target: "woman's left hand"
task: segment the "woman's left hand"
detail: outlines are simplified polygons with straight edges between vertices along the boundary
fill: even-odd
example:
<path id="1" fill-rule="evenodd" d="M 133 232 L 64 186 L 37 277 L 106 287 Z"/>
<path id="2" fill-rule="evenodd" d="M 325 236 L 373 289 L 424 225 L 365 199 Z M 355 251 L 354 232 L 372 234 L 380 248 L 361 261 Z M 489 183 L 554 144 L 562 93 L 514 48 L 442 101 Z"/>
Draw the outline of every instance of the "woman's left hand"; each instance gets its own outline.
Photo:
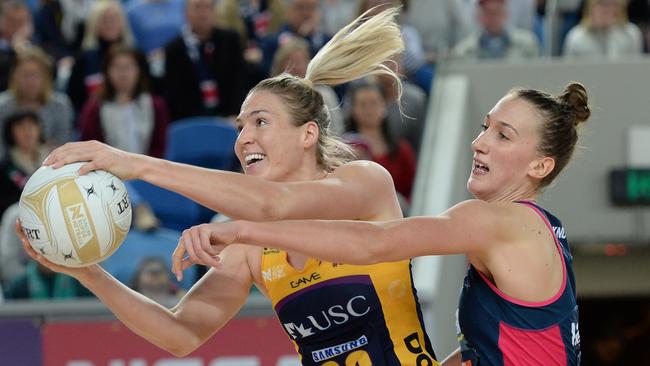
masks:
<path id="1" fill-rule="evenodd" d="M 219 267 L 221 258 L 219 256 L 226 246 L 235 242 L 238 236 L 237 229 L 237 222 L 229 222 L 225 223 L 214 223 L 197 225 L 183 231 L 176 248 L 172 256 L 172 271 L 180 282 L 182 278 L 182 271 L 194 264 L 201 264 L 213 267 Z"/>

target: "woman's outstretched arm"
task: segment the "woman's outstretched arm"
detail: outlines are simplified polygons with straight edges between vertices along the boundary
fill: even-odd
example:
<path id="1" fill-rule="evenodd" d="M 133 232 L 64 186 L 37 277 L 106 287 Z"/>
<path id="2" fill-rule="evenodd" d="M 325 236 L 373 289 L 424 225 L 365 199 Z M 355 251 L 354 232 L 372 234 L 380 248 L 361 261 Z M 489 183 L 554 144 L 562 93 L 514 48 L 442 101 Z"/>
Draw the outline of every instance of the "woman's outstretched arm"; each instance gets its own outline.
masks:
<path id="1" fill-rule="evenodd" d="M 360 265 L 396 261 L 424 255 L 436 255 L 481 253 L 497 243 L 505 243 L 511 240 L 509 231 L 503 229 L 516 221 L 506 203 L 487 203 L 476 199 L 456 205 L 438 217 L 417 217 L 381 222 L 308 220 L 296 220 L 273 222 L 259 222 L 237 221 L 221 224 L 207 224 L 188 229 L 183 235 L 174 255 L 174 271 L 187 267 L 180 261 L 187 252 L 193 263 L 207 261 L 193 254 L 201 250 L 216 253 L 231 243 L 240 243 L 302 253 L 308 256 L 328 261 Z"/>
<path id="2" fill-rule="evenodd" d="M 256 177 L 233 172 L 197 167 L 119 150 L 96 141 L 68 143 L 54 150 L 46 160 L 45 164 L 60 167 L 66 164 L 81 161 L 87 162 L 80 170 L 80 175 L 98 169 L 106 170 L 123 179 L 140 179 L 185 196 L 207 207 L 232 218 L 259 221 L 290 219 L 350 219 L 375 220 L 386 214 L 386 207 L 397 206 L 392 179 L 387 171 L 378 164 L 365 161 L 354 161 L 340 167 L 323 179 L 298 182 L 275 182 Z"/>

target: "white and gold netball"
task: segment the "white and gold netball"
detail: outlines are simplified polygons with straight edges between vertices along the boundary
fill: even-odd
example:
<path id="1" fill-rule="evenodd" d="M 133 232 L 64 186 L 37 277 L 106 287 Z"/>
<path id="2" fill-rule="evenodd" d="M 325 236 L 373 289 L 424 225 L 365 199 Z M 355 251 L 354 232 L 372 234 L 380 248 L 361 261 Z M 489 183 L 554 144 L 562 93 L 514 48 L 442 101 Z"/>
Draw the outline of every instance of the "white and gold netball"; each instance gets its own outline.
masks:
<path id="1" fill-rule="evenodd" d="M 83 163 L 73 163 L 57 169 L 42 167 L 31 176 L 22 193 L 19 205 L 19 216 L 26 236 L 34 249 L 52 262 L 69 267 L 82 267 L 102 261 L 112 254 L 121 244 L 128 232 L 132 218 L 131 206 L 125 185 L 120 179 L 108 172 L 99 170 L 80 176 L 76 173 Z"/>

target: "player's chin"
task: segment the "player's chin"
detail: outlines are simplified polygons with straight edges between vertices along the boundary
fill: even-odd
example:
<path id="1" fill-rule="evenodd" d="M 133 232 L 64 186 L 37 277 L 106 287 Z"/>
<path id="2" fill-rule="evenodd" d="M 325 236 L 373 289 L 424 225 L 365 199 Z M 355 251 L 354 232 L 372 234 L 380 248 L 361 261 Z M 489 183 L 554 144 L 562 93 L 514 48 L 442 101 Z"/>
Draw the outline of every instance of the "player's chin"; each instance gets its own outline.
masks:
<path id="1" fill-rule="evenodd" d="M 477 180 L 472 177 L 470 177 L 467 183 L 467 190 L 476 198 L 480 199 L 486 195 L 488 191 L 488 186 L 487 188 L 485 182 L 481 182 Z"/>

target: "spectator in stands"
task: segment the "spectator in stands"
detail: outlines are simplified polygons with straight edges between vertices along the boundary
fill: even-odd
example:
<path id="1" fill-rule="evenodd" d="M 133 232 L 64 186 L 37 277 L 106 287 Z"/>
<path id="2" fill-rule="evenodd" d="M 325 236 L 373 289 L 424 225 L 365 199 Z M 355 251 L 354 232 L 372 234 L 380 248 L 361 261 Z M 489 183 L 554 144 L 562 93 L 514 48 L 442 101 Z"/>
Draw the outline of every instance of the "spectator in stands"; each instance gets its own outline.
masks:
<path id="1" fill-rule="evenodd" d="M 155 51 L 162 50 L 166 44 L 179 35 L 185 22 L 184 11 L 184 0 L 133 0 L 127 5 L 126 12 L 132 32 L 139 49 L 148 55 Z"/>
<path id="2" fill-rule="evenodd" d="M 27 5 L 21 1 L 17 0 L 8 0 L 0 3 L 0 91 L 6 90 L 8 86 L 10 70 L 14 63 L 16 58 L 16 52 L 24 48 L 29 45 L 32 34 L 33 26 L 31 14 Z"/>
<path id="3" fill-rule="evenodd" d="M 172 121 L 188 117 L 206 115 L 215 115 L 227 117 L 236 115 L 245 96 L 245 72 L 242 46 L 238 34 L 232 31 L 215 28 L 214 6 L 212 0 L 187 0 L 185 12 L 187 23 L 180 36 L 165 47 L 165 67 L 164 82 L 167 102 L 169 107 Z"/>
<path id="4" fill-rule="evenodd" d="M 80 140 L 98 140 L 123 150 L 162 158 L 165 150 L 169 117 L 166 104 L 162 98 L 150 94 L 146 59 L 141 53 L 129 47 L 116 45 L 109 51 L 101 72 L 106 76 L 102 87 L 97 96 L 90 99 L 85 105 L 79 118 Z M 133 186 L 127 183 L 134 211 L 133 225 L 140 230 L 149 231 L 159 226 L 159 222 L 146 202 L 142 199 Z"/>
<path id="5" fill-rule="evenodd" d="M 311 58 L 310 53 L 309 45 L 305 40 L 298 38 L 294 38 L 281 46 L 276 53 L 274 59 L 271 71 L 271 77 L 276 76 L 284 72 L 303 78 L 306 73 L 307 66 Z M 340 106 L 340 102 L 332 87 L 322 85 L 318 85 L 314 87 L 322 96 L 330 112 L 331 122 L 329 126 L 331 133 L 339 137 L 345 131 L 344 118 Z"/>
<path id="6" fill-rule="evenodd" d="M 503 60 L 519 60 L 535 58 L 539 56 L 539 45 L 533 33 L 527 30 L 507 27 L 509 15 L 506 0 L 478 0 L 476 14 L 480 29 L 474 32 L 459 42 L 454 48 L 452 54 L 454 59 L 467 61 L 496 59 Z"/>
<path id="7" fill-rule="evenodd" d="M 116 46 L 110 50 L 102 68 L 102 73 L 106 76 L 102 88 L 96 98 L 92 98 L 87 101 L 79 118 L 80 140 L 97 140 L 126 151 L 150 155 L 156 157 L 163 157 L 169 120 L 166 104 L 162 98 L 150 94 L 147 72 L 147 63 L 143 55 L 131 48 L 124 46 Z"/>
<path id="8" fill-rule="evenodd" d="M 410 199 L 415 174 L 416 164 L 415 152 L 407 140 L 394 137 L 388 127 L 386 104 L 382 91 L 378 85 L 368 83 L 355 85 L 350 91 L 351 115 L 348 122 L 349 131 L 358 134 L 368 146 L 370 155 L 373 160 L 386 168 L 393 178 L 396 190 L 408 200 Z"/>
<path id="9" fill-rule="evenodd" d="M 81 285 L 76 279 L 64 274 L 54 272 L 46 267 L 34 261 L 29 261 L 27 265 L 25 273 L 12 281 L 8 284 L 4 294 L 6 299 L 54 300 L 60 300 L 94 296 L 91 292 Z"/>
<path id="10" fill-rule="evenodd" d="M 85 31 L 85 23 L 91 12 L 93 4 L 96 0 L 58 0 L 61 8 L 60 30 L 64 41 L 69 47 L 71 51 L 76 52 L 81 48 Z"/>
<path id="11" fill-rule="evenodd" d="M 57 60 L 66 56 L 69 52 L 64 41 L 61 33 L 60 26 L 62 15 L 62 11 L 61 6 L 58 0 L 43 0 L 40 3 L 36 12 L 35 12 L 33 21 L 37 38 L 38 38 L 40 47 L 47 53 Z"/>
<path id="12" fill-rule="evenodd" d="M 38 114 L 32 110 L 17 110 L 8 116 L 3 122 L 4 136 L 4 144 L 7 150 L 4 157 L 0 163 L 0 204 L 0 216 L 10 206 L 18 201 L 24 187 L 32 173 L 36 171 L 50 152 L 48 146 L 44 144 L 43 132 Z"/>
<path id="13" fill-rule="evenodd" d="M 383 93 L 387 111 L 386 116 L 388 124 L 388 128 L 391 135 L 398 139 L 404 138 L 409 142 L 417 155 L 420 146 L 426 120 L 427 96 L 425 92 L 418 86 L 407 80 L 402 80 L 402 93 L 399 104 L 397 100 L 399 92 L 397 84 L 393 80 L 382 75 L 367 77 L 367 80 L 360 80 L 356 82 L 352 82 L 351 85 L 360 84 L 377 83 Z M 398 74 L 402 76 L 401 55 L 394 55 L 390 61 L 384 64 Z M 351 112 L 351 93 L 346 93 L 343 104 L 345 116 L 350 116 Z M 346 135 L 346 139 L 349 139 L 349 135 Z"/>
<path id="14" fill-rule="evenodd" d="M 458 41 L 466 36 L 470 32 L 471 26 L 471 21 L 462 0 L 411 0 L 406 14 L 408 23 L 414 26 L 422 36 L 423 45 L 428 63 L 435 63 L 439 58 L 444 57 L 454 46 Z"/>
<path id="15" fill-rule="evenodd" d="M 101 0 L 93 4 L 86 22 L 84 35 L 80 52 L 75 58 L 70 77 L 67 83 L 67 91 L 76 111 L 80 111 L 87 99 L 98 91 L 103 82 L 104 76 L 101 71 L 102 61 L 111 46 L 116 44 L 130 46 L 134 44 L 133 38 L 120 3 L 116 0 Z"/>
<path id="16" fill-rule="evenodd" d="M 464 0 L 409 0 L 409 5 L 405 13 L 405 22 L 414 26 L 421 36 L 426 60 L 425 64 L 409 76 L 414 83 L 429 93 L 435 73 L 435 66 L 438 61 L 447 57 L 454 45 L 471 31 L 471 21 Z"/>
<path id="17" fill-rule="evenodd" d="M 168 266 L 164 259 L 160 257 L 146 257 L 139 263 L 137 268 L 131 281 L 131 288 L 136 291 L 157 302 L 162 302 L 171 298 L 175 298 L 182 296 L 182 292 L 172 281 Z"/>
<path id="18" fill-rule="evenodd" d="M 42 48 L 56 60 L 56 89 L 65 90 L 74 62 L 74 55 L 78 54 L 80 49 L 84 32 L 84 24 L 94 0 L 41 0 L 34 16 L 36 38 Z"/>
<path id="19" fill-rule="evenodd" d="M 0 121 L 4 120 L 8 115 L 21 108 L 31 108 L 39 114 L 46 143 L 51 147 L 56 147 L 72 139 L 73 110 L 70 102 L 66 95 L 53 90 L 52 71 L 51 59 L 41 50 L 35 47 L 31 47 L 18 53 L 16 63 L 11 73 L 9 87 L 7 91 L 0 93 Z"/>
<path id="20" fill-rule="evenodd" d="M 32 110 L 26 109 L 16 111 L 8 116 L 3 123 L 4 135 L 3 133 L 4 145 L 7 150 L 5 156 L 0 163 L 0 216 L 2 220 L 0 224 L 0 282 L 8 284 L 8 282 L 24 273 L 27 259 L 20 246 L 20 241 L 13 230 L 14 224 L 18 216 L 18 209 L 17 204 L 23 189 L 31 175 L 38 169 L 50 150 L 44 143 L 42 125 L 38 114 Z"/>
<path id="21" fill-rule="evenodd" d="M 244 48 L 244 57 L 246 61 L 247 73 L 249 77 L 246 89 L 250 89 L 260 81 L 267 77 L 268 70 L 263 69 L 262 65 L 263 55 L 261 47 L 262 41 L 267 37 L 278 32 L 280 28 L 284 23 L 284 6 L 282 0 L 220 0 L 217 10 L 217 26 L 235 31 L 240 34 Z"/>
<path id="22" fill-rule="evenodd" d="M 309 43 L 310 49 L 310 55 L 313 57 L 320 48 L 329 40 L 330 36 L 323 33 L 321 29 L 321 16 L 318 0 L 286 0 L 286 20 L 284 24 L 277 33 L 268 37 L 264 40 L 262 45 L 263 55 L 263 68 L 269 73 L 274 55 L 278 48 L 288 41 L 293 38 L 303 38 Z"/>
<path id="23" fill-rule="evenodd" d="M 354 17 L 359 6 L 359 0 L 330 0 L 326 1 L 322 1 L 320 5 L 322 14 L 321 21 L 322 30 L 326 34 L 334 34 L 354 19 Z"/>
<path id="24" fill-rule="evenodd" d="M 642 53 L 643 44 L 641 31 L 637 26 L 629 22 L 627 17 L 625 0 L 588 0 L 584 10 L 582 21 L 568 33 L 564 47 L 564 55 L 568 57 L 600 57 L 613 59 L 638 55 Z"/>
<path id="25" fill-rule="evenodd" d="M 546 0 L 505 0 L 508 15 L 506 27 L 510 29 L 522 29 L 533 33 L 535 29 L 535 17 L 540 6 L 544 5 L 540 3 Z M 478 15 L 477 13 L 479 9 L 476 5 L 478 4 L 479 0 L 469 0 L 467 6 L 469 7 L 470 19 L 476 19 Z M 474 23 L 473 31 L 481 30 L 481 25 L 478 23 Z"/>
<path id="26" fill-rule="evenodd" d="M 232 0 L 221 0 L 218 6 L 217 13 L 217 25 L 224 28 L 237 31 L 242 37 L 247 53 L 251 49 L 257 49 L 259 54 L 251 59 L 246 57 L 248 61 L 261 62 L 261 50 L 259 50 L 260 42 L 269 35 L 277 33 L 284 22 L 284 7 L 281 0 L 250 0 L 246 1 Z"/>
<path id="27" fill-rule="evenodd" d="M 406 12 L 406 21 L 417 29 L 421 36 L 426 57 L 426 67 L 421 67 L 411 78 L 414 83 L 421 87 L 428 93 L 431 89 L 432 81 L 435 74 L 435 65 L 440 60 L 446 59 L 455 45 L 471 32 L 473 23 L 469 6 L 476 0 L 409 0 L 409 6 Z"/>

